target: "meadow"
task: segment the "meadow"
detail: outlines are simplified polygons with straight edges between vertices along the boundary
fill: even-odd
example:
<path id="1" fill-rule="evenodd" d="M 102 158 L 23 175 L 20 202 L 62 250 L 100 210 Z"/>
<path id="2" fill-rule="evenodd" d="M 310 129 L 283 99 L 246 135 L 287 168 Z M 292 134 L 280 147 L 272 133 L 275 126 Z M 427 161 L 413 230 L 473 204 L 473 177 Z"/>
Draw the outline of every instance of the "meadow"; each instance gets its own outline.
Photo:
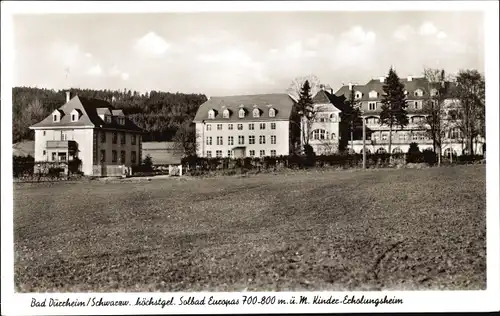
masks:
<path id="1" fill-rule="evenodd" d="M 75 183 L 14 183 L 14 247 L 16 292 L 46 292 L 239 291 L 375 290 L 477 290 L 486 288 L 486 200 L 485 165 L 421 169 L 334 171 L 301 171 L 278 174 L 205 178 L 175 178 L 146 181 L 91 181 Z"/>

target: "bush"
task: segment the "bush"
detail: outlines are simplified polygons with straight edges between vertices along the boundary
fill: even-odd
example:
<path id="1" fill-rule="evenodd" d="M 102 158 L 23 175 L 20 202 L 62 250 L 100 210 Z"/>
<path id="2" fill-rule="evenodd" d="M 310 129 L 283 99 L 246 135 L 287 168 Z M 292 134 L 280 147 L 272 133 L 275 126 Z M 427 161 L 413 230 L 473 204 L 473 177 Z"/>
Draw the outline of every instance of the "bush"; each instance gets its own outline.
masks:
<path id="1" fill-rule="evenodd" d="M 437 155 L 434 151 L 430 149 L 427 149 L 422 152 L 422 159 L 423 161 L 431 166 L 437 163 Z"/>
<path id="2" fill-rule="evenodd" d="M 414 142 L 410 143 L 410 144 L 407 156 L 407 163 L 419 163 L 423 161 L 423 157 L 422 153 L 421 153 L 417 143 Z"/>

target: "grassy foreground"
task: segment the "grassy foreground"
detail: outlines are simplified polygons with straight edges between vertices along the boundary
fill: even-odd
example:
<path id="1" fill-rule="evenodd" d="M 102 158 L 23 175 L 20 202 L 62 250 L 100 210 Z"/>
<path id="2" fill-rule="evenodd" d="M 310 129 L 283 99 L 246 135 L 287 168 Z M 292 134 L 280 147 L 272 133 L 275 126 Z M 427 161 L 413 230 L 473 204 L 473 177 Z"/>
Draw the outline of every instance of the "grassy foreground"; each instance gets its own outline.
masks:
<path id="1" fill-rule="evenodd" d="M 110 291 L 251 291 L 427 289 L 477 290 L 486 288 L 486 190 L 484 166 L 459 166 L 446 168 L 357 171 L 304 172 L 207 179 L 167 179 L 142 182 L 106 183 L 98 181 L 84 183 L 14 184 L 15 281 L 17 292 Z"/>

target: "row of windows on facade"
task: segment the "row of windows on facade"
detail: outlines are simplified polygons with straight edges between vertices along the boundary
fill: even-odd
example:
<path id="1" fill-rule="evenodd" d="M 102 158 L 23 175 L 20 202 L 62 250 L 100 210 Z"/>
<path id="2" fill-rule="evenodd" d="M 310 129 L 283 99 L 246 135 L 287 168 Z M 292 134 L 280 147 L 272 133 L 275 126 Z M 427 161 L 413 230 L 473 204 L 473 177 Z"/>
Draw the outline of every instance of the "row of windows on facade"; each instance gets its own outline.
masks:
<path id="1" fill-rule="evenodd" d="M 261 110 L 257 108 L 254 108 L 252 112 L 252 116 L 255 118 L 259 118 L 261 115 Z M 216 115 L 215 110 L 212 109 L 208 111 L 208 118 L 210 119 L 214 119 Z M 246 115 L 246 110 L 241 108 L 238 112 L 238 117 L 243 119 Z M 276 111 L 274 108 L 270 108 L 268 112 L 269 117 L 275 117 L 276 115 Z M 228 109 L 224 109 L 223 112 L 223 118 L 229 118 L 231 113 Z"/>
<path id="2" fill-rule="evenodd" d="M 81 115 L 79 111 L 75 109 L 70 113 L 71 121 L 72 122 L 77 122 L 81 117 Z M 125 118 L 123 117 L 117 117 L 116 119 L 119 125 L 125 125 Z M 60 114 L 53 114 L 53 122 L 59 122 L 61 118 Z M 107 123 L 111 123 L 112 121 L 112 117 L 109 115 L 104 115 L 104 121 Z"/>
<path id="3" fill-rule="evenodd" d="M 414 116 L 409 119 L 410 123 L 422 123 L 426 122 L 426 118 L 423 116 Z M 370 117 L 366 119 L 366 124 L 369 125 L 379 125 L 380 123 L 380 119 L 376 117 Z"/>
<path id="4" fill-rule="evenodd" d="M 223 157 L 223 153 L 222 150 L 216 150 L 215 153 L 215 157 L 217 158 L 221 158 Z M 228 150 L 227 152 L 227 156 L 226 157 L 230 158 L 234 157 L 234 153 L 232 150 Z M 249 156 L 251 157 L 255 157 L 256 150 L 249 150 Z M 266 151 L 264 150 L 260 150 L 259 153 L 260 157 L 265 157 L 266 155 Z M 206 157 L 208 158 L 212 158 L 212 150 L 211 152 L 210 150 L 206 152 Z M 270 156 L 272 157 L 276 157 L 276 150 L 270 150 Z"/>
<path id="5" fill-rule="evenodd" d="M 121 150 L 120 155 L 120 163 L 125 165 L 126 161 L 126 152 Z M 106 150 L 100 150 L 100 162 L 102 163 L 106 162 Z M 116 150 L 112 150 L 112 157 L 111 162 L 118 162 L 118 153 Z M 136 151 L 131 151 L 131 157 L 130 155 L 131 163 L 136 163 L 137 161 L 137 156 Z"/>
<path id="6" fill-rule="evenodd" d="M 126 144 L 126 134 L 122 132 L 121 134 L 120 132 L 120 144 Z M 117 132 L 113 132 L 112 135 L 112 144 L 117 144 L 118 133 Z M 106 141 L 106 134 L 105 132 L 101 132 L 100 135 L 100 139 L 101 143 L 105 143 Z M 131 145 L 136 145 L 136 135 L 132 134 L 131 137 Z"/>
<path id="7" fill-rule="evenodd" d="M 413 109 L 416 110 L 422 110 L 423 108 L 423 103 L 420 101 L 411 101 L 407 103 L 408 107 Z M 368 102 L 368 109 L 371 111 L 377 110 L 377 102 Z M 432 100 L 433 103 L 436 104 L 436 100 Z"/>
<path id="8" fill-rule="evenodd" d="M 418 89 L 414 91 L 413 95 L 417 97 L 421 97 L 425 95 L 425 91 L 421 90 L 422 89 Z M 369 94 L 369 98 L 377 98 L 381 95 L 377 92 L 375 91 L 370 91 Z M 355 94 L 355 98 L 358 99 L 362 98 L 363 94 L 362 92 L 356 91 Z M 436 89 L 432 89 L 430 95 L 433 96 L 438 96 L 439 94 L 438 90 Z M 404 91 L 405 95 L 408 95 L 408 91 Z"/>
<path id="9" fill-rule="evenodd" d="M 406 140 L 410 138 L 410 136 L 412 140 L 430 140 L 430 137 L 424 132 L 415 132 L 411 133 L 405 132 L 393 132 L 393 139 L 398 138 L 401 140 Z M 379 140 L 377 139 L 387 140 L 389 135 L 388 131 L 379 133 L 375 132 L 370 135 L 367 135 L 367 139 Z M 453 139 L 458 139 L 462 138 L 462 131 L 458 128 L 452 128 L 447 134 L 448 138 Z"/>
<path id="10" fill-rule="evenodd" d="M 255 130 L 255 124 L 253 123 L 249 123 L 248 126 L 248 130 Z M 266 128 L 266 123 L 260 123 L 259 125 L 259 129 L 261 130 L 265 130 Z M 207 123 L 206 127 L 206 131 L 211 131 L 212 129 L 212 125 Z M 217 124 L 216 126 L 217 130 L 223 130 L 223 125 L 225 124 Z M 276 128 L 276 123 L 270 123 L 270 128 L 273 130 L 277 129 Z M 233 124 L 228 124 L 227 128 L 229 129 L 227 130 L 231 130 L 235 129 Z M 237 130 L 243 130 L 243 124 L 237 124 Z"/>
<path id="11" fill-rule="evenodd" d="M 238 145 L 244 145 L 245 143 L 245 136 L 239 134 L 238 139 Z M 255 144 L 256 142 L 256 136 L 254 135 L 250 135 L 249 137 L 248 135 L 248 140 L 249 144 Z M 216 144 L 219 145 L 224 145 L 223 136 L 217 136 L 216 139 Z M 228 136 L 227 143 L 229 145 L 234 145 L 235 140 L 234 136 Z M 266 136 L 260 134 L 259 139 L 259 144 L 266 144 Z M 270 138 L 270 142 L 271 144 L 275 144 L 277 143 L 277 139 L 275 135 L 271 135 Z M 209 137 L 206 137 L 206 145 L 211 145 L 213 144 L 211 136 L 207 136 Z"/>

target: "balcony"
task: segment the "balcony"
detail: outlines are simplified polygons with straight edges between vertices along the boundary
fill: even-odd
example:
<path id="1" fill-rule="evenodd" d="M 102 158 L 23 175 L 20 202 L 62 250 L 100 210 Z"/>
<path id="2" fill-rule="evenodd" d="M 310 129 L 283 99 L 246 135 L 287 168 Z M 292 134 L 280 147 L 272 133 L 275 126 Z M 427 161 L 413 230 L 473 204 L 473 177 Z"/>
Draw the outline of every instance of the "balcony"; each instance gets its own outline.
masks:
<path id="1" fill-rule="evenodd" d="M 46 144 L 46 148 L 49 149 L 66 149 L 69 151 L 75 151 L 78 149 L 78 145 L 76 141 L 72 140 L 48 140 Z"/>

